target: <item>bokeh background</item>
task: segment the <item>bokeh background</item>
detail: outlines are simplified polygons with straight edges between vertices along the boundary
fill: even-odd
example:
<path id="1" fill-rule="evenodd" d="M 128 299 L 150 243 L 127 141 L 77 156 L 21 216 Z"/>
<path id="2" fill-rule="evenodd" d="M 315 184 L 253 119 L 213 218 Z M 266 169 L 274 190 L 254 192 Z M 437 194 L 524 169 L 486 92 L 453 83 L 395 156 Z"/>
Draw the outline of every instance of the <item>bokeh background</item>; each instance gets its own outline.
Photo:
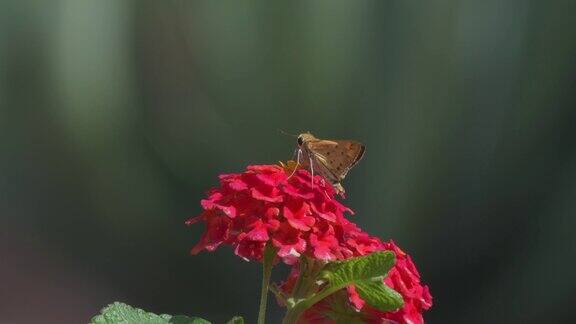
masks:
<path id="1" fill-rule="evenodd" d="M 185 227 L 184 220 L 200 211 L 199 202 L 206 190 L 217 184 L 217 174 L 238 171 L 252 163 L 271 163 L 291 157 L 296 140 L 277 131 L 296 133 L 309 130 L 320 137 L 358 139 L 367 145 L 366 157 L 347 177 L 348 203 L 357 213 L 353 219 L 371 234 L 394 239 L 413 257 L 436 299 L 434 308 L 424 315 L 428 323 L 574 323 L 576 247 L 573 232 L 576 227 L 576 25 L 574 1 L 499 0 L 397 1 L 85 1 L 1 1 L 0 8 L 0 323 L 85 323 L 107 303 L 118 300 L 159 313 L 199 315 L 220 324 L 237 313 L 255 323 L 260 280 L 260 265 L 241 261 L 228 248 L 191 257 L 188 250 L 199 238 L 203 226 Z M 280 322 L 281 310 L 271 301 L 270 323 Z"/>

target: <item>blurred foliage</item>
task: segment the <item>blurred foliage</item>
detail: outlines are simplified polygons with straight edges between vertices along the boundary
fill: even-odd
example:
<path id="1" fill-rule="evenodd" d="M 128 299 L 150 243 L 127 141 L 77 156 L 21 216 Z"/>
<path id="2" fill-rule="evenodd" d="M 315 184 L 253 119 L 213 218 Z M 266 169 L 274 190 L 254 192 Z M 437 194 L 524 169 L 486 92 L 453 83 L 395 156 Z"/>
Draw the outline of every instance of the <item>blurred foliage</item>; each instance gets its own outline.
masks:
<path id="1" fill-rule="evenodd" d="M 157 315 L 157 314 L 147 312 L 141 309 L 132 307 L 128 305 L 118 302 L 114 302 L 103 309 L 100 314 L 92 318 L 90 322 L 92 324 L 143 324 L 211 324 L 211 322 L 195 317 L 190 317 L 183 315 L 178 315 L 174 316 L 166 314 Z"/>
<path id="2" fill-rule="evenodd" d="M 0 322 L 83 322 L 115 299 L 160 313 L 195 314 L 219 324 L 239 313 L 252 323 L 256 317 L 260 269 L 258 264 L 241 262 L 230 250 L 190 257 L 187 250 L 198 240 L 202 227 L 185 228 L 184 220 L 200 211 L 198 202 L 221 173 L 239 171 L 251 163 L 271 163 L 291 157 L 296 140 L 279 132 L 311 131 L 321 138 L 353 138 L 367 143 L 367 156 L 346 178 L 347 202 L 357 213 L 353 219 L 372 234 L 394 239 L 413 256 L 435 298 L 435 307 L 425 316 L 429 323 L 556 323 L 576 321 L 571 307 L 576 285 L 569 275 L 576 264 L 576 248 L 572 232 L 576 225 L 575 103 L 576 41 L 575 1 L 536 0 L 358 1 L 82 1 L 64 0 L 47 3 L 38 1 L 3 1 L 0 5 L 0 252 L 1 261 Z M 269 318 L 280 318 L 279 308 L 274 305 Z"/>

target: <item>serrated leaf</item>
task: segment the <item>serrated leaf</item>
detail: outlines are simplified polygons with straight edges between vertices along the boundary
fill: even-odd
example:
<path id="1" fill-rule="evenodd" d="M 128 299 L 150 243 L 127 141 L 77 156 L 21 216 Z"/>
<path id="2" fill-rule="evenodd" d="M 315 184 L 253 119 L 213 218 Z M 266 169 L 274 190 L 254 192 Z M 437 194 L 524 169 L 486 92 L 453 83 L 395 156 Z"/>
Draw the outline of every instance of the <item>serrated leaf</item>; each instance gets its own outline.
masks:
<path id="1" fill-rule="evenodd" d="M 244 320 L 243 317 L 239 316 L 235 316 L 226 323 L 227 324 L 244 324 Z"/>
<path id="2" fill-rule="evenodd" d="M 96 324 L 131 323 L 162 324 L 169 323 L 170 315 L 157 315 L 153 313 L 145 312 L 144 310 L 132 307 L 123 303 L 117 302 L 109 305 L 102 310 L 100 315 L 92 318 L 91 323 Z"/>
<path id="3" fill-rule="evenodd" d="M 181 324 L 209 324 L 211 323 L 201 318 L 184 316 L 183 315 L 173 316 L 165 314 L 159 315 L 136 308 L 120 302 L 116 302 L 109 305 L 102 310 L 100 315 L 93 317 L 91 321 L 92 324 L 168 324 L 172 323 Z"/>
<path id="4" fill-rule="evenodd" d="M 375 278 L 385 276 L 395 263 L 395 254 L 390 251 L 380 251 L 364 256 L 352 258 L 342 261 L 335 262 L 328 264 L 324 271 L 323 275 L 329 282 L 330 286 L 335 287 L 344 287 L 359 281 L 367 280 L 371 280 Z"/>
<path id="5" fill-rule="evenodd" d="M 383 283 L 383 279 L 395 263 L 395 254 L 390 251 L 382 251 L 380 252 L 375 252 L 369 255 L 331 263 L 326 266 L 322 276 L 324 279 L 328 280 L 328 285 L 325 290 L 327 295 L 328 294 L 351 285 L 355 286 L 358 293 L 363 300 L 371 306 L 384 311 L 390 311 L 402 307 L 403 303 L 403 299 L 400 294 L 387 286 Z"/>
<path id="6" fill-rule="evenodd" d="M 383 311 L 389 311 L 397 309 L 403 306 L 404 302 L 402 297 L 399 293 L 387 286 L 381 281 L 363 281 L 355 283 L 356 290 L 360 297 L 367 303 L 373 307 Z"/>

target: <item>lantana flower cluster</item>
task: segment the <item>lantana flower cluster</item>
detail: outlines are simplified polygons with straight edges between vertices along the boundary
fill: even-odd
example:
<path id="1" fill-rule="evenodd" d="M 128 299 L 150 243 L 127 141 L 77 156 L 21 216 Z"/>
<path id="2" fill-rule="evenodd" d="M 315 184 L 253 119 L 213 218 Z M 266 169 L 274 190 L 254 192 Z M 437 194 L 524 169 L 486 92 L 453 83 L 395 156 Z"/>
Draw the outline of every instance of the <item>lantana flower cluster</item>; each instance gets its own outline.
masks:
<path id="1" fill-rule="evenodd" d="M 277 165 L 251 165 L 242 173 L 220 175 L 220 187 L 211 190 L 201 204 L 204 211 L 198 216 L 188 220 L 187 225 L 202 221 L 206 222 L 206 230 L 200 241 L 192 250 L 193 255 L 203 250 L 213 251 L 222 244 L 232 246 L 237 255 L 248 260 L 261 260 L 265 245 L 269 240 L 278 250 L 278 255 L 285 264 L 293 265 L 302 254 L 319 260 L 330 261 L 366 254 L 377 250 L 381 244 L 379 239 L 371 237 L 345 218 L 343 214 L 353 212 L 335 199 L 335 189 L 320 176 L 311 177 L 308 171 L 299 169 L 292 173 Z"/>
<path id="2" fill-rule="evenodd" d="M 353 286 L 348 286 L 345 292 L 335 294 L 316 304 L 302 315 L 306 323 L 333 323 L 330 319 L 347 313 L 350 318 L 362 319 L 365 323 L 403 323 L 420 324 L 424 323 L 422 312 L 432 307 L 432 297 L 427 286 L 422 284 L 420 280 L 420 275 L 411 258 L 392 241 L 381 244 L 379 250 L 385 250 L 394 252 L 396 256 L 396 263 L 384 279 L 384 283 L 401 294 L 404 301 L 404 307 L 392 312 L 383 312 L 368 305 L 360 297 Z M 290 293 L 299 275 L 298 269 L 294 267 L 288 278 L 281 287 L 285 293 Z"/>
<path id="3" fill-rule="evenodd" d="M 420 284 L 420 276 L 410 257 L 391 241 L 384 243 L 378 238 L 370 236 L 345 217 L 346 213 L 353 214 L 352 210 L 337 201 L 334 188 L 319 175 L 313 176 L 305 169 L 292 170 L 278 165 L 251 165 L 242 173 L 220 175 L 220 186 L 209 191 L 206 198 L 201 201 L 203 213 L 186 221 L 188 225 L 204 221 L 206 228 L 199 242 L 192 249 L 192 255 L 204 250 L 213 251 L 221 245 L 230 245 L 236 254 L 246 260 L 261 261 L 267 244 L 275 246 L 279 260 L 294 267 L 291 274 L 281 287 L 283 291 L 289 293 L 298 275 L 298 263 L 302 256 L 323 262 L 328 262 L 366 255 L 376 251 L 389 250 L 396 254 L 396 263 L 384 280 L 385 284 L 400 293 L 404 300 L 404 307 L 393 312 L 381 312 L 366 305 L 356 292 L 353 286 L 318 303 L 304 313 L 301 319 L 311 322 L 330 323 L 328 315 L 335 299 L 345 295 L 345 306 L 362 316 L 368 322 L 381 322 L 386 320 L 401 323 L 423 323 L 421 312 L 431 307 L 432 299 L 427 286 Z"/>

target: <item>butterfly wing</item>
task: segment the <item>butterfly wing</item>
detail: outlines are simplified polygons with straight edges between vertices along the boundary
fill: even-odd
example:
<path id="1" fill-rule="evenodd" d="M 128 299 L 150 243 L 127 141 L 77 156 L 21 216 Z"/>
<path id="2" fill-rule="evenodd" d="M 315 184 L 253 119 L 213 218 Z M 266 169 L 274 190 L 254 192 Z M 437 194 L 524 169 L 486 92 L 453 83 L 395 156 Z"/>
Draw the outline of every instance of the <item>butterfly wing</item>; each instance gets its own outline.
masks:
<path id="1" fill-rule="evenodd" d="M 345 177 L 348 172 L 362 157 L 365 150 L 365 146 L 357 141 L 345 140 L 318 140 L 308 142 L 306 146 L 309 155 L 313 157 L 314 162 L 319 165 L 320 172 L 327 178 L 334 183 L 338 183 Z"/>

